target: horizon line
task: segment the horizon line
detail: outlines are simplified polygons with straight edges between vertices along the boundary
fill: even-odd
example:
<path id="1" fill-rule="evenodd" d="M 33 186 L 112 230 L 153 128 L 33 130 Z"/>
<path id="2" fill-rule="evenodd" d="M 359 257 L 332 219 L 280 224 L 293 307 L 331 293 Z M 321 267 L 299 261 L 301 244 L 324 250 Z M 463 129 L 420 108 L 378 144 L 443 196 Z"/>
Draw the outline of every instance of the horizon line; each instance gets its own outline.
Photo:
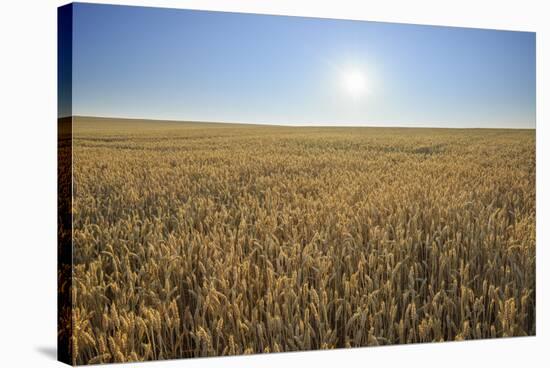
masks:
<path id="1" fill-rule="evenodd" d="M 153 122 L 178 123 L 192 123 L 215 124 L 249 125 L 254 126 L 294 127 L 293 128 L 307 127 L 320 128 L 389 128 L 412 129 L 454 129 L 505 130 L 536 130 L 536 123 L 534 128 L 522 127 L 468 127 L 446 126 L 421 125 L 419 126 L 397 125 L 378 125 L 374 124 L 364 125 L 350 125 L 334 123 L 323 124 L 307 123 L 301 124 L 258 122 L 240 122 L 221 120 L 217 121 L 201 120 L 185 120 L 179 119 L 153 118 L 149 117 L 145 118 L 124 116 L 111 116 L 89 115 L 69 115 L 67 116 L 58 116 L 58 119 L 77 118 L 107 119 L 120 120 L 139 120 Z"/>

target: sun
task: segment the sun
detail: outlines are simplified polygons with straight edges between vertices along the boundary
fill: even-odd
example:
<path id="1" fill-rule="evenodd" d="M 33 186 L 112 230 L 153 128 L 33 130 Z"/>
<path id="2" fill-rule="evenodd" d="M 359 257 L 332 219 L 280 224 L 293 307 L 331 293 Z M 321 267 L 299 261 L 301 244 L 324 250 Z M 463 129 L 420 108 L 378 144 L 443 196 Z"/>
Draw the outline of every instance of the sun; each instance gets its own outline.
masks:
<path id="1" fill-rule="evenodd" d="M 343 87 L 349 94 L 352 98 L 357 99 L 365 93 L 367 89 L 367 81 L 365 75 L 361 71 L 356 69 L 352 69 L 347 71 L 343 73 L 342 78 Z"/>

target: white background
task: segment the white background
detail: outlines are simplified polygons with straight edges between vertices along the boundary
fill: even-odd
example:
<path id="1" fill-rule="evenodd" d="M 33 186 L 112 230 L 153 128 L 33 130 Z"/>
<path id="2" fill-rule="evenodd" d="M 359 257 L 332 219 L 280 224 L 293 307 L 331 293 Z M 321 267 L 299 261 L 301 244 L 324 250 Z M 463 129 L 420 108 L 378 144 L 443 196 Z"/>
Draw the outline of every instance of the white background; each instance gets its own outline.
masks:
<path id="1" fill-rule="evenodd" d="M 46 367 L 63 365 L 55 361 L 56 347 L 56 48 L 56 7 L 65 3 L 57 0 L 2 0 L 0 4 L 0 191 L 0 367 Z M 496 367 L 542 366 L 549 357 L 550 339 L 548 308 L 549 272 L 544 263 L 548 264 L 548 253 L 545 248 L 549 238 L 549 204 L 550 178 L 548 171 L 549 139 L 548 119 L 550 48 L 549 11 L 545 9 L 545 1 L 471 1 L 411 0 L 378 2 L 342 0 L 204 0 L 132 1 L 95 1 L 101 3 L 112 3 L 324 17 L 533 31 L 537 32 L 537 308 L 537 337 L 504 339 L 459 343 L 445 343 L 298 353 L 287 353 L 239 357 L 178 360 L 124 366 L 171 367 L 266 367 L 299 366 L 328 367 L 358 365 L 445 367 Z"/>

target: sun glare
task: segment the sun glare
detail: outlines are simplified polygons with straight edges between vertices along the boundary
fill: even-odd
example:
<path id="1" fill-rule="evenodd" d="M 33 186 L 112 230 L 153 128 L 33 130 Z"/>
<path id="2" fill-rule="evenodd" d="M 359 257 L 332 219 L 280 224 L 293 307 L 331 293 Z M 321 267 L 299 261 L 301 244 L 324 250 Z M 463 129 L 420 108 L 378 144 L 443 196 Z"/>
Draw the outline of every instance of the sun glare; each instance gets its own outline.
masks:
<path id="1" fill-rule="evenodd" d="M 357 70 L 348 70 L 343 75 L 343 85 L 346 91 L 355 99 L 361 97 L 366 91 L 367 87 L 367 83 L 365 75 L 361 71 Z"/>

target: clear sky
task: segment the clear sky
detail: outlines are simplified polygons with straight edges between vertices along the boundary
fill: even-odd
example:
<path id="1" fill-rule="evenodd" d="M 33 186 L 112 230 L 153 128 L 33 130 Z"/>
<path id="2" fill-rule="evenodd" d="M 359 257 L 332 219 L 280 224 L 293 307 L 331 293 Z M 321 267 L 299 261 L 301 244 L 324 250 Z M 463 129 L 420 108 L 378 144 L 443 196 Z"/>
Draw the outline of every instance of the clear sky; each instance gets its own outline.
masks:
<path id="1" fill-rule="evenodd" d="M 218 121 L 304 125 L 344 125 L 535 128 L 535 33 L 310 18 L 104 5 L 76 4 L 73 15 L 73 115 L 209 121 Z"/>

